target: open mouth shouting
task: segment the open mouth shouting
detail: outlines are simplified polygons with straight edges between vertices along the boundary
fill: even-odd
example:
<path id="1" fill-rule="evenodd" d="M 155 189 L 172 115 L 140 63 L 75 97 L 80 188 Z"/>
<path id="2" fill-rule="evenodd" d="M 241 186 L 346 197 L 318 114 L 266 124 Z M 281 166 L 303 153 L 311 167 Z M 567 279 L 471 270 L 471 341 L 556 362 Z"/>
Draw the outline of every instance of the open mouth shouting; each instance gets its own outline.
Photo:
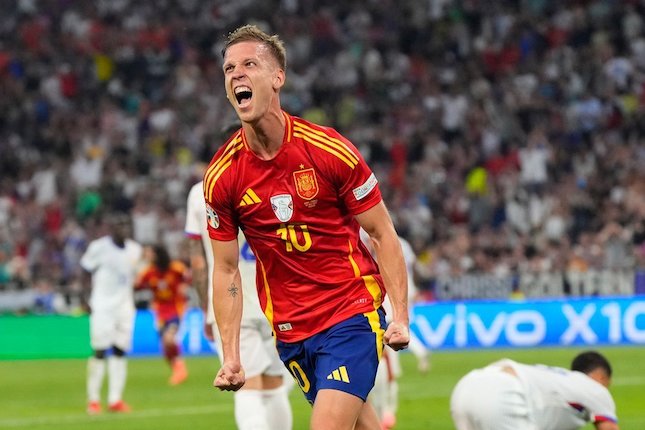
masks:
<path id="1" fill-rule="evenodd" d="M 243 108 L 249 105 L 251 101 L 252 97 L 252 91 L 249 87 L 245 86 L 239 86 L 234 89 L 234 94 L 239 107 Z"/>

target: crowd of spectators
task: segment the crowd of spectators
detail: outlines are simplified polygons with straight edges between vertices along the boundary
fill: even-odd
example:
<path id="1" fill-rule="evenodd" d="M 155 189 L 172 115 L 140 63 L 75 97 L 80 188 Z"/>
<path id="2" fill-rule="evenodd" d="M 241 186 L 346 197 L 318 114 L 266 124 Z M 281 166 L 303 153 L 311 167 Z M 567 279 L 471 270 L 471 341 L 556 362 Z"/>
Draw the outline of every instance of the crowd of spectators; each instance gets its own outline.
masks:
<path id="1" fill-rule="evenodd" d="M 75 309 L 82 307 L 83 280 L 78 260 L 88 241 L 102 233 L 102 214 L 125 210 L 133 216 L 134 238 L 143 243 L 163 242 L 176 258 L 184 258 L 183 231 L 185 197 L 190 186 L 200 178 L 202 165 L 222 142 L 221 131 L 235 117 L 224 94 L 220 51 L 226 34 L 240 24 L 253 22 L 285 39 L 288 53 L 287 83 L 280 97 L 288 112 L 338 129 L 356 144 L 375 171 L 400 233 L 409 239 L 419 256 L 418 275 L 425 286 L 438 276 L 483 273 L 502 275 L 519 271 L 632 269 L 645 268 L 645 2 L 634 0 L 551 1 L 547 0 L 484 1 L 480 0 L 269 0 L 158 0 L 150 3 L 131 0 L 6 0 L 0 18 L 0 290 L 38 289 L 42 308 Z M 47 296 L 64 295 L 63 304 Z"/>

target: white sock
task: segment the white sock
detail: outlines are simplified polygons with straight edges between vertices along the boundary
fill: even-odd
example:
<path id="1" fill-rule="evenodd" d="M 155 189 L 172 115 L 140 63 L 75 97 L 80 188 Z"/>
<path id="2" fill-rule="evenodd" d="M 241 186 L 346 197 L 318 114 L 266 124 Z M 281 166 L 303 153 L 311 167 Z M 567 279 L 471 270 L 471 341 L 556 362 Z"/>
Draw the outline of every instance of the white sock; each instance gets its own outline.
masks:
<path id="1" fill-rule="evenodd" d="M 274 389 L 264 390 L 262 393 L 267 417 L 267 421 L 271 430 L 291 430 L 293 422 L 292 412 L 290 404 L 287 390 L 284 385 Z"/>
<path id="2" fill-rule="evenodd" d="M 87 364 L 87 391 L 88 401 L 92 402 L 96 401 L 96 402 L 100 401 L 100 395 L 105 372 L 105 359 L 101 359 L 94 357 L 90 357 Z"/>
<path id="3" fill-rule="evenodd" d="M 388 400 L 386 410 L 395 415 L 396 415 L 398 408 L 398 395 L 399 389 L 397 380 L 393 380 L 388 383 Z"/>
<path id="4" fill-rule="evenodd" d="M 127 374 L 127 361 L 124 357 L 110 356 L 108 359 L 108 402 L 110 405 L 122 400 L 122 397 L 126 382 Z"/>
<path id="5" fill-rule="evenodd" d="M 235 420 L 236 419 L 238 430 L 270 430 L 267 420 L 267 415 L 263 400 L 262 391 L 248 389 L 235 392 L 234 397 Z"/>

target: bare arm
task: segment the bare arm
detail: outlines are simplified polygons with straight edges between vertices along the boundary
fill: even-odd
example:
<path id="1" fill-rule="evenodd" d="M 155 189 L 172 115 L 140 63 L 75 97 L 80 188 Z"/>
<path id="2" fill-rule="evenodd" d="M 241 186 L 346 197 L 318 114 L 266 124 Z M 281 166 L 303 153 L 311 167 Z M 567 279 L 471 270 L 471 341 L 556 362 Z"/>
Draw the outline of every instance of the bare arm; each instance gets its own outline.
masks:
<path id="1" fill-rule="evenodd" d="M 188 244 L 192 280 L 192 284 L 198 296 L 199 301 L 204 317 L 204 333 L 206 338 L 212 342 L 214 339 L 212 326 L 208 321 L 208 269 L 202 241 L 189 239 Z"/>
<path id="2" fill-rule="evenodd" d="M 618 424 L 613 422 L 607 421 L 603 422 L 600 422 L 594 423 L 596 429 L 599 430 L 619 430 L 619 428 Z"/>
<path id="3" fill-rule="evenodd" d="M 216 257 L 213 269 L 213 306 L 222 344 L 222 366 L 215 379 L 214 385 L 222 390 L 235 391 L 242 387 L 245 381 L 244 374 L 240 361 L 239 341 L 243 299 L 241 284 L 241 278 L 238 267 L 239 249 L 237 239 L 230 241 L 224 242 L 211 239 L 211 246 Z"/>
<path id="4" fill-rule="evenodd" d="M 202 243 L 200 240 L 196 240 L 188 239 L 188 245 L 190 257 L 190 263 L 192 279 L 192 284 L 196 291 L 199 299 L 202 310 L 206 313 L 208 308 L 208 276 L 206 260 Z"/>
<path id="5" fill-rule="evenodd" d="M 395 350 L 406 348 L 409 341 L 409 321 L 407 291 L 407 276 L 406 267 L 400 243 L 388 212 L 383 202 L 355 217 L 369 236 L 374 249 L 386 290 L 393 308 L 392 321 L 389 325 L 384 337 L 384 342 Z"/>

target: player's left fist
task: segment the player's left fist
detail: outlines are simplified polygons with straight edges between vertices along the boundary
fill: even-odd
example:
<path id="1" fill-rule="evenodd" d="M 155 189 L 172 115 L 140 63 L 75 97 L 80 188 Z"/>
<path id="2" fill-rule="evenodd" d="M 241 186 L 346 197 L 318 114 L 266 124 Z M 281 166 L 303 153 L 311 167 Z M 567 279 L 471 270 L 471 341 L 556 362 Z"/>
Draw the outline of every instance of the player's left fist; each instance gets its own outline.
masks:
<path id="1" fill-rule="evenodd" d="M 396 351 L 404 349 L 408 346 L 410 338 L 408 325 L 403 323 L 392 321 L 388 326 L 385 332 L 384 337 L 384 343 L 389 346 Z"/>

